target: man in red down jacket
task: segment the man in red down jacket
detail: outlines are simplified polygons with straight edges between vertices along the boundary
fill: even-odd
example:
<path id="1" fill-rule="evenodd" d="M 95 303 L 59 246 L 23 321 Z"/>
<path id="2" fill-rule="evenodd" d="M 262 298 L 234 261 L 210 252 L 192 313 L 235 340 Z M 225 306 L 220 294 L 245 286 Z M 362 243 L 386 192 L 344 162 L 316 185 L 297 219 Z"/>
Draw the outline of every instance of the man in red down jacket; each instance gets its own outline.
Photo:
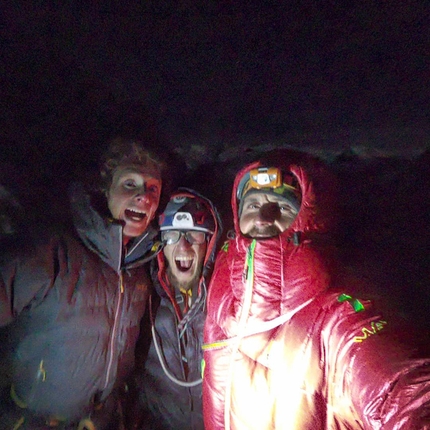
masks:
<path id="1" fill-rule="evenodd" d="M 358 300 L 344 291 L 333 288 L 327 258 L 330 247 L 325 241 L 332 226 L 333 205 L 330 201 L 331 186 L 326 186 L 326 170 L 318 160 L 303 154 L 280 150 L 241 170 L 235 179 L 232 198 L 235 237 L 228 240 L 218 255 L 209 289 L 207 318 L 204 333 L 204 351 L 205 367 L 203 383 L 205 429 L 298 429 L 430 429 L 430 359 L 424 359 L 400 342 L 399 334 L 386 319 L 373 310 L 370 303 Z"/>

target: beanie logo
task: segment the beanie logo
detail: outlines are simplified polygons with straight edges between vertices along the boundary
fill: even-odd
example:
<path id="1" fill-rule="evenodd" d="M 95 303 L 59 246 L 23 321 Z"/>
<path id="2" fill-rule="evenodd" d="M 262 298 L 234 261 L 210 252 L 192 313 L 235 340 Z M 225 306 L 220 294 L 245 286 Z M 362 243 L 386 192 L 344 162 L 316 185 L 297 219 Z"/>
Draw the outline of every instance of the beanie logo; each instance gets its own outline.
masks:
<path id="1" fill-rule="evenodd" d="M 177 212 L 174 216 L 172 224 L 173 229 L 174 228 L 180 228 L 185 229 L 194 227 L 193 219 L 190 213 L 186 212 Z"/>
<path id="2" fill-rule="evenodd" d="M 183 220 L 188 220 L 189 218 L 189 214 L 187 213 L 178 213 L 177 215 L 176 213 L 175 220 L 176 220 L 180 222 Z"/>

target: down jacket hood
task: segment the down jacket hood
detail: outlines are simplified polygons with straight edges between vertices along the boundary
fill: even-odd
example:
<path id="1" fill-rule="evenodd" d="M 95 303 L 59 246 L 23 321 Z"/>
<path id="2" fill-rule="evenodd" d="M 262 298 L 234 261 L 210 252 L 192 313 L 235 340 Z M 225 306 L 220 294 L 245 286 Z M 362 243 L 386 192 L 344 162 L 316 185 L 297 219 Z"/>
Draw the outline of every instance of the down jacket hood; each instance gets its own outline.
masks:
<path id="1" fill-rule="evenodd" d="M 174 308 L 181 327 L 193 318 L 199 311 L 199 309 L 205 309 L 207 293 L 207 286 L 208 278 L 211 273 L 216 253 L 216 247 L 222 232 L 222 222 L 219 213 L 211 201 L 195 191 L 187 188 L 180 188 L 171 196 L 179 195 L 193 197 L 204 201 L 206 206 L 210 211 L 214 219 L 215 225 L 214 233 L 212 234 L 208 243 L 203 264 L 202 272 L 198 288 L 198 296 L 191 308 L 183 319 L 179 306 L 171 289 L 166 274 L 166 263 L 163 250 L 158 254 L 157 259 L 158 266 L 156 275 L 158 283 L 162 286 L 162 291 L 157 291 L 161 296 L 165 295 L 169 298 Z"/>
<path id="2" fill-rule="evenodd" d="M 253 279 L 253 297 L 248 322 L 249 327 L 264 321 L 270 321 L 283 315 L 298 309 L 305 302 L 329 287 L 332 281 L 331 276 L 332 270 L 328 270 L 328 266 L 334 263 L 334 250 L 331 232 L 335 227 L 335 200 L 336 192 L 334 179 L 323 163 L 313 157 L 289 150 L 279 150 L 268 154 L 260 160 L 247 166 L 238 173 L 234 182 L 232 201 L 235 235 L 235 239 L 229 241 L 224 263 L 219 261 L 217 270 L 224 274 L 216 276 L 219 282 L 221 277 L 226 279 L 225 285 L 230 283 L 233 296 L 232 303 L 222 300 L 222 306 L 228 307 L 235 303 L 246 303 L 247 288 L 244 283 L 247 271 L 251 270 Z M 239 202 L 236 197 L 237 188 L 244 175 L 258 166 L 273 166 L 281 168 L 285 172 L 291 172 L 297 180 L 301 190 L 301 207 L 295 220 L 283 233 L 275 237 L 255 240 L 244 236 L 240 233 L 238 213 Z M 231 321 L 225 325 L 231 327 L 234 333 L 237 314 L 230 320 L 231 311 L 217 309 L 216 314 Z M 217 296 L 217 292 L 212 290 L 211 295 Z M 220 254 L 220 261 L 225 257 Z"/>
<path id="3" fill-rule="evenodd" d="M 245 174 L 258 167 L 278 167 L 284 172 L 290 172 L 297 180 L 302 195 L 300 211 L 290 228 L 282 233 L 281 237 L 292 237 L 294 233 L 308 237 L 315 237 L 315 233 L 322 234 L 331 233 L 336 226 L 336 210 L 337 190 L 335 178 L 321 161 L 311 155 L 285 149 L 278 149 L 268 153 L 255 162 L 244 167 L 236 176 L 234 183 L 231 201 L 234 220 L 234 227 L 236 235 L 240 235 L 238 212 L 239 203 L 236 197 L 238 186 Z"/>

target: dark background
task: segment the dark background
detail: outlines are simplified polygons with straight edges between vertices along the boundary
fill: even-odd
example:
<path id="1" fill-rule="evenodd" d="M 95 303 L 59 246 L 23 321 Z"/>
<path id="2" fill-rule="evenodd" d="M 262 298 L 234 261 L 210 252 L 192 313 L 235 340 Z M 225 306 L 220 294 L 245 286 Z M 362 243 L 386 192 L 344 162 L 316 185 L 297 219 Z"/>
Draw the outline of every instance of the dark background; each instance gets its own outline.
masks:
<path id="1" fill-rule="evenodd" d="M 169 1 L 107 2 L 62 1 L 7 2 L 3 7 L 1 72 L 2 111 L 0 140 L 6 156 L 21 162 L 30 159 L 33 164 L 64 169 L 64 157 L 73 162 L 88 162 L 111 133 L 128 128 L 143 132 L 150 122 L 170 145 L 193 165 L 239 145 L 287 144 L 325 154 L 351 148 L 372 155 L 415 155 L 427 147 L 429 132 L 429 8 L 425 1 L 405 0 L 400 2 L 342 1 L 189 1 Z"/>
<path id="2" fill-rule="evenodd" d="M 214 199 L 224 214 L 228 213 L 231 184 L 238 167 L 272 147 L 288 147 L 305 151 L 323 158 L 340 179 L 344 262 L 407 307 L 424 307 L 429 300 L 428 286 L 429 272 L 429 94 L 429 6 L 424 1 L 408 0 L 384 2 L 364 1 L 188 1 L 88 2 L 75 0 L 58 2 L 41 1 L 9 2 L 2 6 L 1 55 L 0 182 L 13 192 L 29 212 L 51 220 L 62 215 L 65 187 L 72 178 L 94 168 L 108 138 L 120 132 L 143 137 L 162 152 L 173 152 L 182 174 L 180 182 L 202 190 Z"/>

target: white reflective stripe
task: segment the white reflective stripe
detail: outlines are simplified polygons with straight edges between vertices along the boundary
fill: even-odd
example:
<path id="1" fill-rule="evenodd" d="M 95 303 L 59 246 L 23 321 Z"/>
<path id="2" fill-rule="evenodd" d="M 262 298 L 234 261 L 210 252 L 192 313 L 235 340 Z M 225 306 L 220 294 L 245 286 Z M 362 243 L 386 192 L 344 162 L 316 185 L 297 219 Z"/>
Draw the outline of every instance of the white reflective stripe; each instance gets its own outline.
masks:
<path id="1" fill-rule="evenodd" d="M 281 325 L 290 319 L 298 312 L 314 300 L 313 297 L 295 309 L 271 320 L 256 324 L 247 328 L 243 337 L 247 337 L 267 331 L 277 327 L 277 326 Z"/>
<path id="2" fill-rule="evenodd" d="M 244 334 L 241 338 L 244 338 L 258 334 L 271 330 L 281 325 L 290 319 L 298 312 L 314 300 L 313 297 L 295 309 L 271 320 L 257 324 L 247 328 Z M 237 340 L 239 336 L 232 337 L 216 341 L 209 344 L 203 344 L 203 350 L 219 349 L 224 347 L 232 343 Z"/>

